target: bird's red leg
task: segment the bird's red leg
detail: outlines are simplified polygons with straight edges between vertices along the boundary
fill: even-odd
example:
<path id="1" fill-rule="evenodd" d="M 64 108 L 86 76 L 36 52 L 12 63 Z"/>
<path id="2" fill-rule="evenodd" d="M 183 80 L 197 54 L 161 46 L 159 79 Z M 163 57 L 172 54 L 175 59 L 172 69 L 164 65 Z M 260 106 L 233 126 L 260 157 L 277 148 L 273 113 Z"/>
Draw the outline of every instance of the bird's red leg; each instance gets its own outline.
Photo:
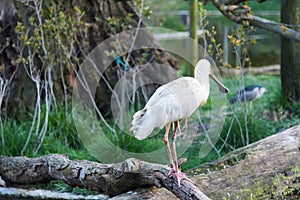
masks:
<path id="1" fill-rule="evenodd" d="M 172 156 L 173 156 L 175 173 L 179 172 L 178 171 L 178 164 L 177 160 L 176 147 L 175 143 L 176 139 L 176 132 L 179 126 L 179 122 L 180 123 L 178 120 L 176 123 L 175 121 L 175 125 L 172 133 L 171 146 L 171 150 Z"/>
<path id="2" fill-rule="evenodd" d="M 178 186 L 180 187 L 180 181 L 182 178 L 181 179 L 181 174 L 178 173 L 181 173 L 178 168 L 178 164 L 176 150 L 176 143 L 175 145 L 176 137 L 176 132 L 179 126 L 180 121 L 176 121 L 178 122 L 175 122 L 175 124 L 172 135 L 171 146 L 171 150 L 174 160 L 174 172 L 173 176 L 175 176 L 176 177 L 178 182 Z"/>
<path id="3" fill-rule="evenodd" d="M 178 128 L 180 125 L 180 121 L 177 121 L 174 127 L 174 129 L 172 135 L 171 147 L 172 153 L 174 160 L 174 173 L 171 175 L 176 177 L 178 182 L 178 186 L 180 187 L 180 181 L 183 179 L 185 179 L 191 182 L 193 182 L 187 178 L 185 173 L 184 173 L 180 171 L 179 170 L 177 158 L 176 151 L 176 147 L 175 143 L 176 139 L 176 132 Z"/>
<path id="4" fill-rule="evenodd" d="M 164 142 L 167 150 L 168 156 L 170 160 L 170 165 L 172 169 L 174 166 L 173 158 L 171 152 L 168 139 L 169 129 L 170 131 L 170 124 L 167 124 L 166 126 L 166 130 L 164 136 Z"/>

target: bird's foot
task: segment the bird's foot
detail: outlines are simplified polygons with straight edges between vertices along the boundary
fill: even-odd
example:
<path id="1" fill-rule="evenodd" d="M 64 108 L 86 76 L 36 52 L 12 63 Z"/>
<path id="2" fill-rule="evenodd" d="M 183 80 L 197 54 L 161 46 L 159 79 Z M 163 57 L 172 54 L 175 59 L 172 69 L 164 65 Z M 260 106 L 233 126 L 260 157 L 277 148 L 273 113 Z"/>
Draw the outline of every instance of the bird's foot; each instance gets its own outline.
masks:
<path id="1" fill-rule="evenodd" d="M 194 183 L 185 175 L 187 174 L 182 172 L 179 170 L 174 169 L 176 168 L 171 168 L 170 173 L 169 171 L 168 176 L 171 177 L 171 176 L 176 178 L 178 183 L 179 188 L 181 186 L 180 182 L 182 181 L 180 180 L 186 180 L 192 183 Z"/>
<path id="2" fill-rule="evenodd" d="M 172 177 L 172 174 L 176 172 L 175 166 L 174 168 L 172 163 L 169 167 L 171 167 L 170 171 L 168 173 L 169 178 L 171 175 Z"/>

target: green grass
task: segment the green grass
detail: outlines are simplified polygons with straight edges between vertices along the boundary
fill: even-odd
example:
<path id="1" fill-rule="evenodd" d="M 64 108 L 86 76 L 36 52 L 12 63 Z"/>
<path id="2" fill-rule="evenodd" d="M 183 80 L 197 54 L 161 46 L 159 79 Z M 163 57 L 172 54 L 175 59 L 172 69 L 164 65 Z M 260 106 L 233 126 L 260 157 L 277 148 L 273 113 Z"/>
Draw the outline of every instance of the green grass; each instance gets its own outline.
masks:
<path id="1" fill-rule="evenodd" d="M 65 183 L 64 183 L 61 181 L 51 181 L 51 182 L 43 187 L 41 188 L 48 190 L 54 190 L 58 192 L 66 192 L 78 195 L 95 195 L 99 194 L 98 192 L 89 190 L 82 188 L 75 187 L 71 187 Z"/>
<path id="2" fill-rule="evenodd" d="M 280 81 L 279 77 L 262 75 L 260 76 L 248 76 L 244 77 L 245 81 L 245 85 L 256 84 L 265 86 L 268 90 L 263 97 L 253 102 L 253 109 L 248 108 L 247 121 L 250 136 L 250 141 L 253 142 L 281 130 L 283 130 L 295 124 L 299 123 L 300 114 L 300 104 L 295 104 L 281 105 L 280 92 Z M 65 153 L 70 154 L 71 158 L 95 160 L 88 152 L 80 140 L 70 112 L 66 118 L 63 106 L 56 108 L 52 108 L 49 116 L 47 133 L 42 146 L 37 155 L 33 154 L 35 136 L 35 129 L 28 145 L 23 155 L 32 157 L 52 153 Z M 6 155 L 13 156 L 20 155 L 31 127 L 32 116 L 30 115 L 17 120 L 13 119 L 6 119 L 3 123 L 2 129 L 3 133 L 0 139 L 1 146 L 0 151 L 1 155 Z M 103 129 L 108 138 L 116 145 L 127 151 L 136 152 L 150 152 L 162 147 L 163 143 L 161 139 L 164 130 L 160 130 L 160 134 L 153 136 L 150 140 L 138 141 L 128 134 L 124 134 L 121 130 L 116 128 L 116 134 L 112 134 L 109 130 L 103 126 Z M 244 118 L 244 110 L 248 105 L 241 103 L 232 105 L 237 117 L 241 123 L 241 127 L 234 123 L 232 129 L 232 137 L 238 138 L 240 136 L 234 134 L 234 132 L 239 132 L 240 128 L 245 129 Z M 231 92 L 228 96 L 228 100 L 232 97 L 238 88 L 239 83 L 237 79 L 223 79 L 224 83 L 228 86 Z M 228 107 L 228 113 L 222 135 L 226 133 L 229 128 L 233 115 Z M 210 98 L 206 105 L 200 109 L 200 113 L 204 115 L 210 111 L 211 107 Z M 233 140 L 235 139 L 229 138 L 228 143 L 237 148 L 241 146 L 241 142 L 237 139 L 234 145 Z"/>
<path id="3" fill-rule="evenodd" d="M 78 135 L 73 121 L 70 112 L 66 118 L 63 106 L 58 106 L 58 108 L 53 108 L 49 115 L 47 132 L 42 144 L 41 148 L 36 155 L 33 150 L 36 142 L 36 126 L 34 126 L 32 134 L 29 140 L 28 145 L 23 154 L 29 157 L 39 156 L 52 153 L 56 153 L 69 154 L 70 158 L 85 159 L 95 160 L 85 149 Z M 20 156 L 30 132 L 32 121 L 32 116 L 30 113 L 29 115 L 20 117 L 15 117 L 18 119 L 8 118 L 3 121 L 2 128 L 3 131 L 0 140 L 1 147 L 0 150 L 0 154 L 10 156 Z M 41 116 L 42 124 L 44 120 L 43 116 L 45 115 L 45 108 L 43 106 Z"/>
<path id="4" fill-rule="evenodd" d="M 182 22 L 179 18 L 178 16 L 167 16 L 163 22 L 162 26 L 165 28 L 177 31 L 185 31 L 186 29 L 185 25 Z"/>

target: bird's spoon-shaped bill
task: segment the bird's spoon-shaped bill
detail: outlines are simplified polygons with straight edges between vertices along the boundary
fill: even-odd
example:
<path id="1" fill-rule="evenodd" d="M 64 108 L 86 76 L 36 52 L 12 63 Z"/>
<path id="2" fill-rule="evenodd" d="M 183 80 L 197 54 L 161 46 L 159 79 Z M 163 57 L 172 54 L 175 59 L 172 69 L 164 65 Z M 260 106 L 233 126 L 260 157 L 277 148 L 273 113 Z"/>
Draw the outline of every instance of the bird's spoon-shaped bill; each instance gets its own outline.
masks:
<path id="1" fill-rule="evenodd" d="M 219 87 L 219 91 L 223 93 L 228 93 L 229 91 L 229 89 L 222 84 L 212 73 L 208 75 L 210 76 L 209 77 L 217 83 Z"/>

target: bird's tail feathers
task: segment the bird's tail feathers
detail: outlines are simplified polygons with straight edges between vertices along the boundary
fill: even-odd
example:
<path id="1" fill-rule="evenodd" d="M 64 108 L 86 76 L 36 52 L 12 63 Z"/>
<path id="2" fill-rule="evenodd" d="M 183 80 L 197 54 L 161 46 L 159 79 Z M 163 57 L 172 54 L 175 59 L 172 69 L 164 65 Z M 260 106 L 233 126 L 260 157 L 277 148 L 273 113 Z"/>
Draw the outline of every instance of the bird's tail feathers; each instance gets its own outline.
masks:
<path id="1" fill-rule="evenodd" d="M 142 140 L 149 136 L 154 129 L 155 128 L 151 122 L 151 120 L 148 111 L 147 113 L 147 109 L 143 109 L 143 110 L 138 111 L 133 115 L 133 119 L 131 123 L 131 126 L 130 131 L 133 131 L 134 134 L 136 139 Z"/>
<path id="2" fill-rule="evenodd" d="M 142 140 L 149 136 L 153 131 L 156 127 L 161 128 L 162 128 L 165 123 L 165 119 L 161 107 L 157 106 L 158 107 L 153 107 L 149 109 L 144 109 L 139 111 L 134 114 L 133 119 L 131 123 L 131 126 L 130 131 L 134 131 L 135 138 Z"/>

